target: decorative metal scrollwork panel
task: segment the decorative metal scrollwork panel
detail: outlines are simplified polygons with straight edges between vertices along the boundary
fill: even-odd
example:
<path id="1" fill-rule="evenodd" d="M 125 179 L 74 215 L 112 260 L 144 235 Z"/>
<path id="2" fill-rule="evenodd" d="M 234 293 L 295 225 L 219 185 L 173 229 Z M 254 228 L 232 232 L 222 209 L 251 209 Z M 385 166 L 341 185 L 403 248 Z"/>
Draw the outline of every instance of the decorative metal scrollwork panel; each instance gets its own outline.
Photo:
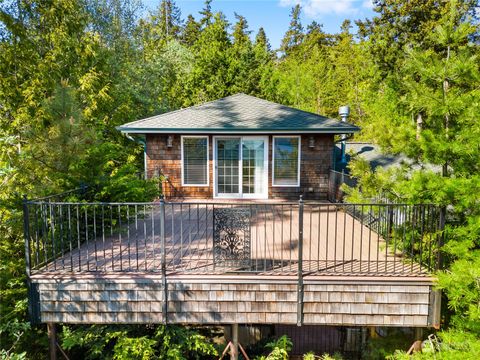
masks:
<path id="1" fill-rule="evenodd" d="M 250 221 L 251 213 L 249 209 L 241 208 L 218 208 L 214 210 L 214 258 L 216 266 L 228 267 L 249 266 L 251 257 L 251 230 Z"/>

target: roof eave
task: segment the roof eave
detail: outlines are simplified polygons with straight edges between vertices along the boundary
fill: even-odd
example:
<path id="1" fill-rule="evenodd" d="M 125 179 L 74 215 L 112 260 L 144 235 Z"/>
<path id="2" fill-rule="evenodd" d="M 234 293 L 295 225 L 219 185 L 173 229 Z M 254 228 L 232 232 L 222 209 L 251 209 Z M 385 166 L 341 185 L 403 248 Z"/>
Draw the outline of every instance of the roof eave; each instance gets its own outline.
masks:
<path id="1" fill-rule="evenodd" d="M 192 134 L 196 133 L 209 134 L 226 134 L 230 133 L 241 134 L 250 134 L 257 133 L 255 134 L 282 133 L 294 133 L 296 134 L 306 133 L 339 134 L 357 133 L 361 129 L 355 126 L 350 127 L 317 129 L 216 129 L 208 128 L 186 129 L 173 129 L 151 128 L 132 128 L 119 126 L 115 128 L 123 133 L 138 134 Z"/>

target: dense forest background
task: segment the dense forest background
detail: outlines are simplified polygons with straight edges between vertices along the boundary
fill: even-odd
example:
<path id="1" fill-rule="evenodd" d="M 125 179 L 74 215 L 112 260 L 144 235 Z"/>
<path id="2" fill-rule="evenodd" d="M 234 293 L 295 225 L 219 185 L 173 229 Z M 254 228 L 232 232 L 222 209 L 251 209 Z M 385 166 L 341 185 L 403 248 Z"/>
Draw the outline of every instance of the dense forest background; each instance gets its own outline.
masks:
<path id="1" fill-rule="evenodd" d="M 335 118 L 340 105 L 350 104 L 352 111 L 350 120 L 363 128 L 359 138 L 379 144 L 385 152 L 405 154 L 411 161 L 396 169 L 374 171 L 360 159 L 351 164 L 351 173 L 359 178 L 359 188 L 348 190 L 351 201 L 359 201 L 380 193 L 394 201 L 439 203 L 446 213 L 445 271 L 439 273 L 439 286 L 445 293 L 442 340 L 444 358 L 476 358 L 480 352 L 480 64 L 479 2 L 475 0 L 374 0 L 375 18 L 356 22 L 356 34 L 349 20 L 344 22 L 339 33 L 327 34 L 319 23 L 301 24 L 299 6 L 292 8 L 290 24 L 279 49 L 272 49 L 263 29 L 252 35 L 246 18 L 237 13 L 235 23 L 228 23 L 223 13 L 213 13 L 208 0 L 200 13 L 183 17 L 173 0 L 161 0 L 157 9 L 145 17 L 141 0 L 6 0 L 0 4 L 0 234 L 1 357 L 6 358 L 45 358 L 47 341 L 44 327 L 29 326 L 27 313 L 21 203 L 22 193 L 31 198 L 75 188 L 87 184 L 95 189 L 96 200 L 133 201 L 150 200 L 158 187 L 140 179 L 142 148 L 116 131 L 114 126 L 152 115 L 241 92 Z M 190 358 L 193 353 L 208 356 L 216 352 L 208 338 L 190 329 L 159 327 L 154 329 L 143 327 L 63 328 L 62 345 L 89 358 Z M 377 351 L 375 356 L 382 359 L 388 352 Z M 392 357 L 404 358 L 400 352 Z"/>

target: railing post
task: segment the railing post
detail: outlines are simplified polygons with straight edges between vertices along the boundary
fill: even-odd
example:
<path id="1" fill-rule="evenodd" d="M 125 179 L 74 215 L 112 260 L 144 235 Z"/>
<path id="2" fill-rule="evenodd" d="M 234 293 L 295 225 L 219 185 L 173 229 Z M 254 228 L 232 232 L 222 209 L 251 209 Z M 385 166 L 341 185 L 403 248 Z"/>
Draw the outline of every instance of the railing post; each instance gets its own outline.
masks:
<path id="1" fill-rule="evenodd" d="M 297 274 L 298 278 L 297 287 L 297 326 L 301 326 L 303 322 L 303 269 L 303 226 L 304 204 L 303 197 L 304 196 L 300 195 L 299 204 L 299 228 L 298 251 L 298 267 Z"/>
<path id="2" fill-rule="evenodd" d="M 166 276 L 166 255 L 165 232 L 165 203 L 163 193 L 160 199 L 160 232 L 161 254 L 161 265 L 162 285 L 164 293 L 163 296 L 162 312 L 163 316 L 163 323 L 166 324 L 167 322 L 168 298 L 168 292 Z"/>
<path id="3" fill-rule="evenodd" d="M 438 243 L 437 264 L 437 270 L 439 270 L 443 269 L 443 261 L 442 248 L 445 242 L 445 235 L 446 213 L 446 208 L 447 207 L 443 206 L 440 208 L 439 221 L 439 229 L 441 232 Z"/>
<path id="4" fill-rule="evenodd" d="M 24 195 L 23 198 L 23 225 L 24 229 L 25 249 L 26 272 L 26 273 L 29 278 L 31 273 L 30 252 L 30 237 L 29 230 L 30 226 L 29 221 L 29 214 L 28 201 L 26 195 Z"/>

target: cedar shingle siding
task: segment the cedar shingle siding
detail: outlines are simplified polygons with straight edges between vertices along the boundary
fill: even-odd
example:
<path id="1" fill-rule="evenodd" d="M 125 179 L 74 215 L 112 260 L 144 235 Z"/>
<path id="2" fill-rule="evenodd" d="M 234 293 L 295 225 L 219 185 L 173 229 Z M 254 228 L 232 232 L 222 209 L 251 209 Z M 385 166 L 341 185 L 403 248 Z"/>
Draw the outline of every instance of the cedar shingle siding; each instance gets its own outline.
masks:
<path id="1" fill-rule="evenodd" d="M 343 279 L 325 281 L 305 280 L 303 311 L 303 324 L 365 326 L 431 326 L 435 321 L 434 293 L 432 281 L 423 279 L 403 283 L 384 281 L 377 284 L 360 279 L 351 280 Z M 200 278 L 168 279 L 167 321 L 171 323 L 198 324 L 217 324 L 236 323 L 259 324 L 297 324 L 297 285 L 295 279 L 271 279 L 262 283 L 255 279 L 245 280 L 241 283 L 205 275 Z M 60 283 L 55 279 L 42 278 L 33 281 L 38 284 L 41 322 L 89 323 L 159 323 L 165 320 L 163 314 L 164 291 L 160 276 L 147 278 L 115 279 L 102 279 L 71 278 L 67 283 Z"/>
<path id="2" fill-rule="evenodd" d="M 333 166 L 333 160 L 334 134 L 302 134 L 301 141 L 300 187 L 272 187 L 272 151 L 273 137 L 269 135 L 268 154 L 269 162 L 268 167 L 269 199 L 297 199 L 302 193 L 308 199 L 323 200 L 327 198 L 329 169 Z M 179 197 L 204 199 L 213 197 L 213 136 L 209 135 L 209 186 L 205 187 L 190 186 L 182 187 L 181 180 L 181 135 L 173 135 L 173 143 L 171 148 L 167 147 L 167 134 L 147 134 L 147 174 L 148 178 L 161 174 L 168 176 L 169 180 L 164 186 L 166 198 Z M 315 137 L 315 147 L 310 149 L 309 145 L 310 137 Z M 237 134 L 233 133 L 227 135 L 234 136 Z"/>

